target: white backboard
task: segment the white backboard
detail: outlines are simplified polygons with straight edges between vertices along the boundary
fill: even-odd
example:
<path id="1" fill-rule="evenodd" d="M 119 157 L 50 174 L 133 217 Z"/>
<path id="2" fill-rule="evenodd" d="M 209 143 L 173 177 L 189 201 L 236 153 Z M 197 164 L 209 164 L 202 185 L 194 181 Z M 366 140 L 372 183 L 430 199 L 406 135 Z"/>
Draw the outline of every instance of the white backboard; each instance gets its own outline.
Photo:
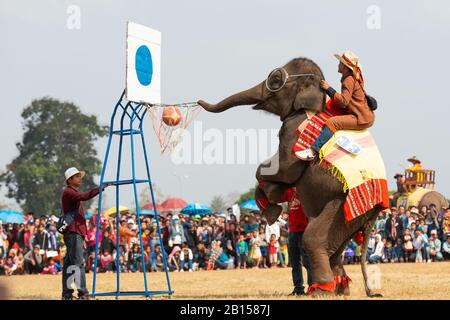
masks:
<path id="1" fill-rule="evenodd" d="M 161 103 L 161 36 L 161 32 L 129 21 L 127 25 L 126 82 L 126 97 L 129 101 L 140 102 L 145 102 L 153 104 L 157 104 Z"/>

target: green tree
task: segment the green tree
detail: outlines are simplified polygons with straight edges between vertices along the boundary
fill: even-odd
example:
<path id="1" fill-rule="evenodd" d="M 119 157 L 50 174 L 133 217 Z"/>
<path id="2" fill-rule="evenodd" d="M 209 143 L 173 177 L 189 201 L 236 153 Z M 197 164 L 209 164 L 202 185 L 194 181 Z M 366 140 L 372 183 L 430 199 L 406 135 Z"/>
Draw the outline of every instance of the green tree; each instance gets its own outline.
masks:
<path id="1" fill-rule="evenodd" d="M 86 171 L 86 177 L 81 191 L 96 187 L 92 177 L 101 173 L 101 163 L 97 157 L 97 152 L 93 145 L 96 139 L 107 134 L 108 127 L 98 125 L 96 116 L 83 114 L 77 106 L 70 102 L 64 102 L 48 97 L 37 100 L 33 100 L 31 104 L 24 109 L 22 113 L 24 134 L 21 142 L 16 144 L 19 154 L 7 167 L 6 171 L 0 175 L 0 182 L 7 187 L 7 197 L 14 198 L 24 211 L 32 211 L 38 216 L 48 213 L 59 211 L 61 193 L 64 186 L 64 171 L 68 168 L 73 166 Z M 90 203 L 85 206 L 89 207 Z"/>
<path id="2" fill-rule="evenodd" d="M 239 204 L 249 200 L 254 200 L 255 198 L 255 191 L 256 187 L 252 187 L 254 188 L 251 188 L 246 192 L 242 194 L 241 195 L 237 201 Z"/>
<path id="3" fill-rule="evenodd" d="M 216 195 L 218 196 L 214 196 L 210 204 L 211 209 L 213 212 L 217 212 L 224 211 L 226 208 L 226 204 L 224 198 L 220 195 Z"/>

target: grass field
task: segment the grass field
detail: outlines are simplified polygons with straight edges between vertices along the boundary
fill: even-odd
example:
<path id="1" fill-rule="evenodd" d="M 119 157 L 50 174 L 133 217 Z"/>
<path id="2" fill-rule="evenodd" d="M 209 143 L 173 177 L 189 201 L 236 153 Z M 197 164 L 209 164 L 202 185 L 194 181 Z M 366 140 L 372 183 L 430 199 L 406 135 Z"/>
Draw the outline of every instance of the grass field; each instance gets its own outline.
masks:
<path id="1" fill-rule="evenodd" d="M 287 297 L 292 290 L 290 267 L 285 269 L 264 269 L 209 271 L 174 273 L 170 273 L 171 286 L 174 291 L 173 299 L 220 299 L 224 300 L 239 299 L 312 299 L 308 297 L 304 298 Z M 381 271 L 381 288 L 385 297 L 379 299 L 450 299 L 450 261 L 441 263 L 421 264 L 410 263 L 406 264 L 384 264 L 378 265 Z M 60 299 L 61 289 L 61 276 L 25 275 L 25 276 L 0 277 L 0 286 L 6 289 L 6 299 Z M 360 266 L 353 265 L 345 267 L 352 280 L 350 297 L 337 297 L 332 299 L 367 299 L 364 291 Z M 121 282 L 122 290 L 128 291 L 143 290 L 143 273 L 123 274 Z M 97 279 L 97 292 L 109 292 L 115 290 L 115 274 L 100 274 Z M 167 290 L 164 273 L 148 273 L 149 290 Z M 92 274 L 87 274 L 88 289 L 91 290 L 92 280 Z M 167 299 L 167 297 L 161 296 L 155 299 Z"/>

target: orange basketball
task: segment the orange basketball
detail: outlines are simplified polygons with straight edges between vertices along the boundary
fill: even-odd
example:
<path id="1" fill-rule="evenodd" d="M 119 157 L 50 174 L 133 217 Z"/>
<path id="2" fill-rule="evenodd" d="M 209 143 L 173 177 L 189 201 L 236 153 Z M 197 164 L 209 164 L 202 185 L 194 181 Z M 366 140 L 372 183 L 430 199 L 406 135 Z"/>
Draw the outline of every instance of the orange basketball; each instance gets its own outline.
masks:
<path id="1" fill-rule="evenodd" d="M 178 107 L 174 106 L 170 106 L 165 108 L 162 114 L 162 119 L 165 124 L 169 126 L 174 126 L 178 125 L 181 121 L 182 120 L 182 116 L 180 111 Z"/>

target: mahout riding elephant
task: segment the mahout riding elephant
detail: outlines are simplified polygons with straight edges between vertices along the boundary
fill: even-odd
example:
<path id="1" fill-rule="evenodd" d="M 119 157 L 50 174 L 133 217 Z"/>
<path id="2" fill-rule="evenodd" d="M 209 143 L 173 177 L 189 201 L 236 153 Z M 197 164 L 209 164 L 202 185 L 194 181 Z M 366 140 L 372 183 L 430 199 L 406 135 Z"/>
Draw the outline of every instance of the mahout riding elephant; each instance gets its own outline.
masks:
<path id="1" fill-rule="evenodd" d="M 381 208 L 378 204 L 364 214 L 348 222 L 344 219 L 343 206 L 347 194 L 343 192 L 343 185 L 332 174 L 320 167 L 318 160 L 307 163 L 294 156 L 293 148 L 298 139 L 298 126 L 307 119 L 306 110 L 319 111 L 324 110 L 326 99 L 325 93 L 320 87 L 320 80 L 324 78 L 322 71 L 312 60 L 305 58 L 295 58 L 287 63 L 284 67 L 276 69 L 270 73 L 266 80 L 247 90 L 234 94 L 216 104 L 210 104 L 201 100 L 197 102 L 207 111 L 217 113 L 225 111 L 230 108 L 243 105 L 254 105 L 252 109 L 265 111 L 280 117 L 282 124 L 279 133 L 279 146 L 276 154 L 259 165 L 256 174 L 257 181 L 261 182 L 255 192 L 256 199 L 266 195 L 271 205 L 262 212 L 270 224 L 276 220 L 281 210 L 279 204 L 286 189 L 293 186 L 297 188 L 300 200 L 310 221 L 303 237 L 303 245 L 311 262 L 314 284 L 319 285 L 312 294 L 349 294 L 349 286 L 336 286 L 335 292 L 324 289 L 334 282 L 336 277 L 347 278 L 341 260 L 341 255 L 348 241 L 362 231 L 364 238 L 362 246 L 362 270 L 367 296 L 379 296 L 369 287 L 366 266 L 366 255 L 370 231 Z"/>

